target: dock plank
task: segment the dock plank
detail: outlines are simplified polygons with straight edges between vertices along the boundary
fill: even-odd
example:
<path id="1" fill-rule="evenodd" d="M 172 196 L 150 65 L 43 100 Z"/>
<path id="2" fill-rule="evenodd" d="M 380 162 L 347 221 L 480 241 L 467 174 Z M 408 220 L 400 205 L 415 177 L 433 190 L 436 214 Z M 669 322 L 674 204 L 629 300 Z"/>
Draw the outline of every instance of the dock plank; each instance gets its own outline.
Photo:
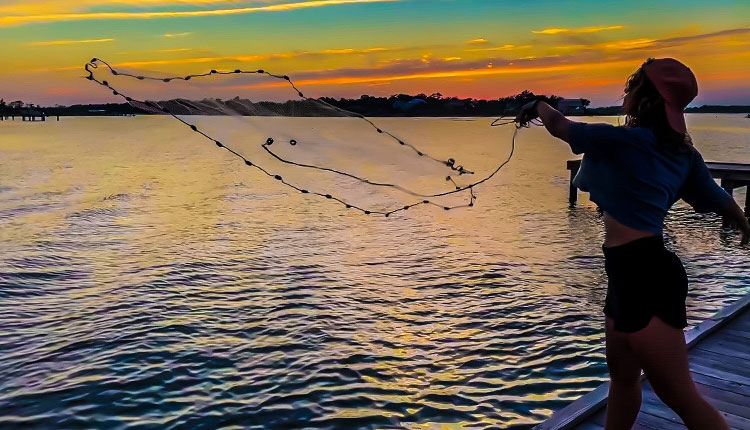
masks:
<path id="1" fill-rule="evenodd" d="M 712 336 L 712 337 L 696 346 L 696 349 L 713 352 L 724 356 L 738 358 L 744 360 L 750 360 L 750 351 L 747 350 L 747 343 L 734 341 L 733 339 L 727 339 L 726 336 L 720 337 L 716 337 Z"/>
<path id="2" fill-rule="evenodd" d="M 679 416 L 665 405 L 656 395 L 648 384 L 644 384 L 643 395 L 643 401 L 640 414 L 636 420 L 636 424 L 650 429 L 677 430 L 682 430 L 686 429 Z M 747 416 L 750 411 L 746 397 L 710 387 L 702 384 L 697 384 L 699 390 L 711 404 L 719 409 L 733 428 L 745 429 L 749 422 Z M 603 425 L 604 414 L 602 413 L 594 418 L 596 425 Z"/>
<path id="3" fill-rule="evenodd" d="M 647 413 L 641 410 L 631 430 L 685 430 L 684 426 L 680 426 L 677 424 L 659 417 Z M 605 428 L 605 411 L 603 408 L 602 410 L 589 418 L 589 420 L 579 425 L 575 430 L 586 429 L 589 424 L 593 424 L 597 428 Z"/>
<path id="4" fill-rule="evenodd" d="M 727 328 L 726 327 L 723 331 L 727 334 L 738 337 L 740 337 L 749 341 L 750 341 L 750 331 L 744 331 Z"/>
<path id="5" fill-rule="evenodd" d="M 580 425 L 576 427 L 575 426 L 575 430 L 604 430 L 604 426 L 602 425 L 596 424 L 593 422 L 585 422 Z"/>
<path id="6" fill-rule="evenodd" d="M 745 331 L 746 332 L 750 332 L 750 318 L 739 318 L 735 321 L 733 321 L 728 324 L 728 328 L 735 330 Z"/>
<path id="7" fill-rule="evenodd" d="M 662 402 L 654 392 L 650 385 L 645 383 L 642 392 L 642 398 L 643 398 L 641 410 L 649 414 L 667 421 L 671 423 L 672 428 L 684 429 L 685 428 L 679 416 Z"/>
<path id="8" fill-rule="evenodd" d="M 642 411 L 638 416 L 636 420 L 636 425 L 633 427 L 634 429 L 638 427 L 650 430 L 686 430 L 685 426 L 679 423 L 674 422 L 655 415 Z"/>
<path id="9" fill-rule="evenodd" d="M 722 329 L 721 332 L 717 333 L 710 338 L 705 344 L 710 344 L 713 342 L 723 341 L 726 344 L 733 344 L 739 347 L 748 345 L 747 339 L 742 336 L 737 336 Z M 741 351 L 743 351 L 747 348 L 740 348 Z"/>
<path id="10" fill-rule="evenodd" d="M 689 331 L 685 335 L 689 350 L 689 367 L 697 388 L 702 395 L 722 413 L 733 430 L 750 430 L 750 293 Z M 536 426 L 535 430 L 598 430 L 604 428 L 607 384 L 603 384 L 553 415 L 551 419 Z M 633 430 L 686 430 L 678 415 L 664 404 L 653 391 L 644 378 L 642 407 Z"/>
<path id="11" fill-rule="evenodd" d="M 750 419 L 750 398 L 741 394 L 731 392 L 719 389 L 696 382 L 696 388 L 707 401 L 712 404 L 718 409 L 726 412 L 746 419 Z"/>
<path id="12" fill-rule="evenodd" d="M 691 355 L 689 362 L 691 373 L 699 373 L 705 375 L 741 383 L 744 384 L 750 384 L 750 376 L 746 375 L 747 369 L 741 367 L 741 371 L 732 371 L 732 363 L 723 363 L 700 356 L 704 351 L 696 350 Z M 745 363 L 738 363 L 739 366 Z"/>
<path id="13" fill-rule="evenodd" d="M 702 384 L 708 386 L 718 389 L 746 396 L 746 401 L 750 401 L 750 385 L 724 379 L 717 378 L 696 372 L 691 372 L 693 376 L 693 380 L 698 384 Z M 750 411 L 750 407 L 748 407 L 748 411 Z"/>

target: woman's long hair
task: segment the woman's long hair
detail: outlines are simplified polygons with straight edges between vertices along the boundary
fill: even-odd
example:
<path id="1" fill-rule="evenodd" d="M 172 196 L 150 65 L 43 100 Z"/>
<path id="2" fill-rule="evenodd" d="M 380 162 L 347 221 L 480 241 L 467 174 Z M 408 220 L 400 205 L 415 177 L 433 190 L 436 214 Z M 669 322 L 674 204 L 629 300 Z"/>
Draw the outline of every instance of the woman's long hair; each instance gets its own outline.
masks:
<path id="1" fill-rule="evenodd" d="M 625 116 L 625 127 L 646 127 L 652 129 L 658 143 L 662 148 L 674 151 L 683 152 L 693 150 L 691 138 L 688 133 L 680 133 L 672 129 L 667 119 L 664 100 L 643 69 L 645 65 L 655 60 L 650 57 L 639 69 L 628 78 L 625 87 L 625 95 L 622 109 Z"/>

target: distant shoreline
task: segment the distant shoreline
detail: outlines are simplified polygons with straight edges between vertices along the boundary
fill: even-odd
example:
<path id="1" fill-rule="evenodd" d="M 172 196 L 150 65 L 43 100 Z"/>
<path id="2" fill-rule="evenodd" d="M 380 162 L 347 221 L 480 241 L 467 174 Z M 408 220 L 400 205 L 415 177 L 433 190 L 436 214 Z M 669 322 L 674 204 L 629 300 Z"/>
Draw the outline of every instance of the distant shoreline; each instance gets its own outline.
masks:
<path id="1" fill-rule="evenodd" d="M 475 115 L 422 115 L 406 116 L 402 115 L 398 116 L 394 115 L 371 115 L 367 118 L 382 118 L 425 119 L 431 118 L 442 119 L 497 119 L 501 115 L 485 115 L 481 116 Z M 137 113 L 128 115 L 108 114 L 62 114 L 58 116 L 61 118 L 119 118 L 150 117 L 170 117 L 165 114 Z M 685 112 L 686 114 L 709 115 L 747 115 L 743 112 Z M 623 114 L 570 114 L 565 117 L 621 117 Z M 342 118 L 344 117 L 326 116 L 310 116 L 308 117 L 296 115 L 288 118 Z M 47 115 L 48 121 L 52 118 L 52 122 L 57 115 Z M 5 121 L 0 121 L 0 125 L 6 121 L 15 122 L 8 117 Z M 270 118 L 280 118 L 284 116 L 267 116 Z M 20 115 L 14 121 L 21 122 Z"/>
<path id="2" fill-rule="evenodd" d="M 519 106 L 531 99 L 542 98 L 552 103 L 562 100 L 558 97 L 535 96 L 530 93 L 522 93 L 517 96 L 495 100 L 485 100 L 425 97 L 400 95 L 387 98 L 364 96 L 358 99 L 337 99 L 326 98 L 322 100 L 341 109 L 369 117 L 441 117 L 445 118 L 468 117 L 488 117 L 515 116 Z M 78 116 L 82 117 L 99 116 L 168 115 L 151 109 L 147 110 L 127 103 L 108 103 L 106 104 L 85 104 L 53 107 L 29 106 L 0 109 L 0 114 L 6 117 L 30 115 L 53 117 L 60 116 Z M 570 99 L 576 101 L 583 101 L 572 109 L 568 106 L 561 108 L 565 116 L 614 116 L 621 115 L 621 106 L 595 107 L 587 107 L 587 99 Z M 727 114 L 750 114 L 750 105 L 705 105 L 698 107 L 688 107 L 684 113 Z M 158 102 L 170 106 L 171 112 L 177 115 L 205 115 L 206 113 L 181 109 L 170 101 Z M 306 115 L 293 115 L 311 117 L 337 117 L 337 115 L 329 115 L 330 111 L 310 109 Z M 251 112 L 228 110 L 233 114 L 240 116 L 281 116 L 271 113 L 267 115 L 255 115 Z M 300 103 L 301 108 L 306 108 L 303 101 L 286 103 Z M 275 102 L 260 102 L 260 104 L 272 104 Z M 403 102 L 407 99 L 418 103 Z"/>

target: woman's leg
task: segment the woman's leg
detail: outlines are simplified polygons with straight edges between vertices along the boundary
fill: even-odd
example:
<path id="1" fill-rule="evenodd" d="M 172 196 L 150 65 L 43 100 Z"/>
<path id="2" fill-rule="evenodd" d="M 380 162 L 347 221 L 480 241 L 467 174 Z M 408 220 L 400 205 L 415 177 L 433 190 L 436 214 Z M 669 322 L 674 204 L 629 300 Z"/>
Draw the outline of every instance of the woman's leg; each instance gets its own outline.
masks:
<path id="1" fill-rule="evenodd" d="M 629 346 L 643 368 L 649 381 L 655 392 L 662 401 L 679 415 L 690 430 L 728 430 L 729 426 L 719 412 L 702 398 L 697 391 L 689 371 L 687 351 L 683 331 L 667 324 L 657 317 L 653 317 L 649 323 L 644 329 L 628 335 Z"/>
<path id="2" fill-rule="evenodd" d="M 641 404 L 641 390 L 640 379 L 641 369 L 638 365 L 635 357 L 628 344 L 627 334 L 619 332 L 614 329 L 613 319 L 606 317 L 606 357 L 611 380 L 606 413 L 606 430 L 630 430 L 637 417 Z"/>

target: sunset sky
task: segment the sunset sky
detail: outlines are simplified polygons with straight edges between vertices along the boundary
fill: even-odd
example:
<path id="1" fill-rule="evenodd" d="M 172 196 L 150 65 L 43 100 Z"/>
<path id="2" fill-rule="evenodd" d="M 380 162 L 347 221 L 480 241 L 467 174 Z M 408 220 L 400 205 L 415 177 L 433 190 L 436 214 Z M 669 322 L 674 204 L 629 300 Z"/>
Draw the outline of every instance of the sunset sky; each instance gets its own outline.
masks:
<path id="1" fill-rule="evenodd" d="M 479 98 L 498 98 L 528 89 L 535 92 L 589 98 L 595 106 L 618 104 L 625 78 L 647 57 L 676 57 L 691 67 L 698 77 L 700 92 L 694 104 L 750 104 L 750 1 L 551 1 L 517 2 L 501 0 L 260 0 L 3 0 L 0 4 L 0 96 L 7 101 L 19 99 L 45 105 L 87 102 L 122 101 L 83 79 L 83 63 L 96 56 L 120 67 L 177 74 L 198 73 L 211 69 L 258 68 L 289 75 L 310 95 L 346 96 L 432 93 Z"/>

